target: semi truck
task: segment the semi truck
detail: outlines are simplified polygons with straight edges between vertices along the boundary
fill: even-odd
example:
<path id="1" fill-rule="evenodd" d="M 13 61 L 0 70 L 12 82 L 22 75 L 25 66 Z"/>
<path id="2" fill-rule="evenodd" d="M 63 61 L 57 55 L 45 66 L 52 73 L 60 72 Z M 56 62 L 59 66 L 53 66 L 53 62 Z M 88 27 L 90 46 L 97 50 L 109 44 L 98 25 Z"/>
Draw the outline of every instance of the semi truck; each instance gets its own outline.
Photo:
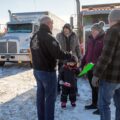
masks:
<path id="1" fill-rule="evenodd" d="M 30 55 L 30 42 L 31 38 L 35 32 L 37 32 L 39 28 L 40 23 L 40 19 L 43 15 L 47 15 L 51 17 L 53 19 L 54 23 L 53 30 L 53 34 L 55 35 L 59 32 L 60 32 L 62 28 L 65 23 L 64 21 L 55 15 L 47 11 L 41 12 L 31 12 L 15 13 L 11 13 L 10 9 L 9 12 L 9 17 L 10 21 L 7 24 L 7 31 L 5 35 L 1 37 L 0 38 L 0 66 L 2 66 L 6 63 L 4 62 L 19 62 L 17 63 L 26 62 L 31 62 Z"/>

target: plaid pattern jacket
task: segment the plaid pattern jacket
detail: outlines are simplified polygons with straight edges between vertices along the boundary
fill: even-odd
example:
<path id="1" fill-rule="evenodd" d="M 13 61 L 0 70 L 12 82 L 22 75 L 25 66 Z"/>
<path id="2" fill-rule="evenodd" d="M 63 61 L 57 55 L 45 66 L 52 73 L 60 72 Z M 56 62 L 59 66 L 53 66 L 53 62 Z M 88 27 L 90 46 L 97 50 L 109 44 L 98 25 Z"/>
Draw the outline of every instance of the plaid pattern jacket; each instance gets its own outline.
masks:
<path id="1" fill-rule="evenodd" d="M 105 41 L 103 49 L 100 57 L 99 58 L 99 59 L 94 69 L 93 75 L 99 78 L 100 79 L 106 80 L 108 82 L 116 83 L 120 83 L 120 22 L 114 25 L 109 29 L 108 30 L 105 36 L 104 42 Z"/>

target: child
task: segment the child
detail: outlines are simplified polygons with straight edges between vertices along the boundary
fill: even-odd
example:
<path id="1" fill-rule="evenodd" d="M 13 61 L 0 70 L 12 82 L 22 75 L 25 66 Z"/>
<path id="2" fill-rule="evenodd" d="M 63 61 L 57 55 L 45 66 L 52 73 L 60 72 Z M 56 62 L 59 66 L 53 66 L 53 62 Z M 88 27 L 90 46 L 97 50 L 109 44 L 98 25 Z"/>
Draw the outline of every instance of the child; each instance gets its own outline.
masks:
<path id="1" fill-rule="evenodd" d="M 66 107 L 67 99 L 67 98 L 69 94 L 69 99 L 71 103 L 71 104 L 74 108 L 76 105 L 76 86 L 77 82 L 76 75 L 80 72 L 78 68 L 77 67 L 77 59 L 73 58 L 69 60 L 64 64 L 63 65 L 60 70 L 60 83 L 62 86 L 61 102 L 61 107 L 64 108 Z"/>

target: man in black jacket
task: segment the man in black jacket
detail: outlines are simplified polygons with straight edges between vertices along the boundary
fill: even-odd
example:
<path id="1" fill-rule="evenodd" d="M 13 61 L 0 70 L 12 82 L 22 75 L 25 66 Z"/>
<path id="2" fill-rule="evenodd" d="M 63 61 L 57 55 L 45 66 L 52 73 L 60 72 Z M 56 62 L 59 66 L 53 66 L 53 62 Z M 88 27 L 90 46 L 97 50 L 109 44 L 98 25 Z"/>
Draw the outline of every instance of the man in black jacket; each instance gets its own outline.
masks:
<path id="1" fill-rule="evenodd" d="M 50 17 L 46 16 L 44 16 L 40 21 L 40 28 L 38 32 L 32 37 L 30 45 L 32 57 L 33 67 L 34 71 L 34 75 L 36 79 L 37 83 L 37 104 L 38 120 L 54 120 L 54 110 L 55 106 L 56 90 L 56 85 L 57 81 L 56 76 L 56 67 L 57 59 L 69 59 L 72 57 L 70 53 L 66 53 L 61 50 L 59 44 L 56 40 L 52 35 L 53 22 Z"/>

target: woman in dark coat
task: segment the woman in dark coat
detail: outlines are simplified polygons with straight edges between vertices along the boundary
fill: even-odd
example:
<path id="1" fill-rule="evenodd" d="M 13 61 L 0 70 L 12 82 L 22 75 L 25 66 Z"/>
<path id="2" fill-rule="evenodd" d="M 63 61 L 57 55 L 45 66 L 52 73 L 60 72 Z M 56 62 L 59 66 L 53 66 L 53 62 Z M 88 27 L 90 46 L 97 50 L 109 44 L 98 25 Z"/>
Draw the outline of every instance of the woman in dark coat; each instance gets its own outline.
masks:
<path id="1" fill-rule="evenodd" d="M 92 62 L 92 63 L 96 64 L 98 59 L 101 54 L 103 46 L 103 41 L 105 33 L 103 29 L 104 23 L 105 22 L 100 21 L 102 22 L 96 23 L 91 27 L 91 34 L 88 39 L 87 45 L 87 49 L 85 54 L 82 60 L 81 66 L 82 68 L 88 63 Z M 90 105 L 86 105 L 85 108 L 85 109 L 89 110 L 87 109 L 97 109 L 97 110 L 93 112 L 95 114 L 99 114 L 99 110 L 97 108 L 98 94 L 98 89 L 97 87 L 93 87 L 91 83 L 93 75 L 93 70 L 92 70 L 88 72 L 87 75 L 92 91 L 92 103 Z"/>

